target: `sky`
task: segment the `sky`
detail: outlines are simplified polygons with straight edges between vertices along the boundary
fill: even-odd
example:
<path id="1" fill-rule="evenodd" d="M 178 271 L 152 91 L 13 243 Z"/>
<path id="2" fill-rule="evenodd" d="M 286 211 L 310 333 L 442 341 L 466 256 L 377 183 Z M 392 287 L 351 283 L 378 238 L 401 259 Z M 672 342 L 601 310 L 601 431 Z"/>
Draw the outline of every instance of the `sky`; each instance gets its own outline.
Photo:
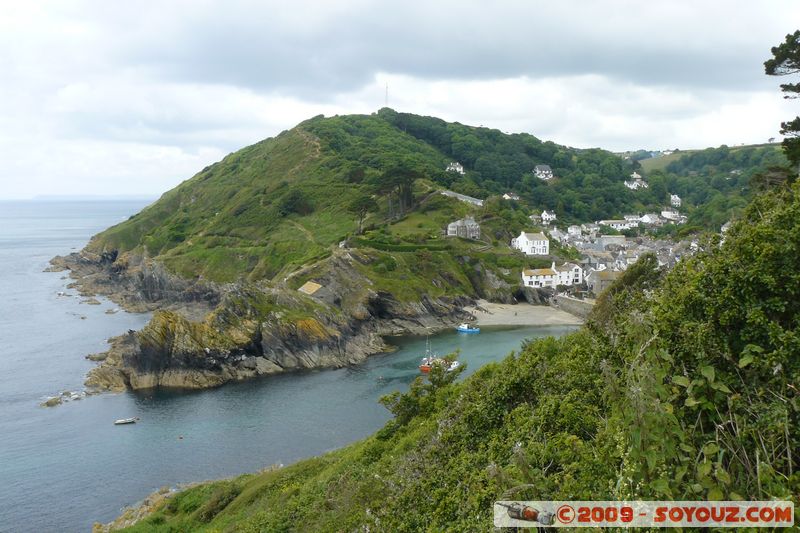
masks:
<path id="1" fill-rule="evenodd" d="M 542 139 L 580 148 L 599 147 L 614 150 L 689 148 L 764 142 L 778 135 L 779 123 L 797 116 L 800 104 L 782 99 L 778 86 L 783 80 L 764 76 L 763 65 L 773 47 L 800 24 L 800 1 L 676 0 L 665 2 L 614 0 L 377 1 L 365 0 L 222 1 L 0 0 L 0 198 L 73 195 L 157 196 L 228 153 L 281 132 L 312 116 L 375 112 L 387 102 L 393 109 L 513 132 L 528 132 Z"/>

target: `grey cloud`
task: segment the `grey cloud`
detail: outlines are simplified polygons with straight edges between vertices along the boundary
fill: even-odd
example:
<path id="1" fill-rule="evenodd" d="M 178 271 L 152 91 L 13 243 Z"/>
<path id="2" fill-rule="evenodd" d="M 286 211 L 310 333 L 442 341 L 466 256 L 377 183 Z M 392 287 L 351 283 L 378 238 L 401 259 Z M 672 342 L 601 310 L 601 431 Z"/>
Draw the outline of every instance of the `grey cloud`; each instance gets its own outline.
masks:
<path id="1" fill-rule="evenodd" d="M 194 82 L 225 83 L 264 90 L 277 90 L 302 97 L 321 98 L 328 94 L 352 91 L 372 79 L 378 71 L 434 79 L 492 79 L 523 76 L 534 78 L 594 73 L 637 84 L 748 89 L 765 84 L 760 68 L 772 42 L 780 39 L 781 11 L 735 2 L 698 4 L 695 17 L 659 20 L 648 6 L 615 2 L 571 3 L 572 8 L 544 6 L 536 2 L 449 3 L 388 5 L 374 2 L 354 2 L 349 13 L 322 14 L 304 23 L 302 18 L 285 19 L 274 5 L 226 3 L 226 15 L 200 8 L 185 16 L 172 18 L 170 23 L 144 41 L 140 39 L 117 51 L 125 62 L 151 70 L 156 77 Z M 629 11 L 629 16 L 604 20 L 596 18 L 621 6 Z M 740 9 L 744 15 L 734 23 L 713 19 Z"/>

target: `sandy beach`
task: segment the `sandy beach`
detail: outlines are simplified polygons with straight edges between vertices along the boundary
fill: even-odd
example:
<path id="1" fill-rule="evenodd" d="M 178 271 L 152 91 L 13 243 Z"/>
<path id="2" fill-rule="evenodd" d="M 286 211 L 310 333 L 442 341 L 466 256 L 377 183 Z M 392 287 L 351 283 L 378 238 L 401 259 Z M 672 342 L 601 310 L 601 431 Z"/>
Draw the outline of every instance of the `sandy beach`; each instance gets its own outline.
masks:
<path id="1" fill-rule="evenodd" d="M 525 303 L 512 304 L 501 304 L 480 300 L 477 307 L 466 307 L 465 310 L 473 314 L 477 319 L 477 324 L 482 326 L 503 325 L 579 325 L 583 323 L 580 318 L 550 306 L 536 306 Z"/>

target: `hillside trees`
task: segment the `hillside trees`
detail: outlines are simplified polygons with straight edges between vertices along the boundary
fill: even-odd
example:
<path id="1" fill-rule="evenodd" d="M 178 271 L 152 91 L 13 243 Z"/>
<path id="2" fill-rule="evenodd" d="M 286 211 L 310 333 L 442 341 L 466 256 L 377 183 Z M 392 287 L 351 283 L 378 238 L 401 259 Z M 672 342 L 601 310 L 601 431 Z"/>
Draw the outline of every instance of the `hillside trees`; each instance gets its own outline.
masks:
<path id="1" fill-rule="evenodd" d="M 389 216 L 401 216 L 414 205 L 413 186 L 414 182 L 418 179 L 424 177 L 424 174 L 415 168 L 411 162 L 405 161 L 390 168 L 375 178 L 372 183 L 377 193 L 386 195 L 389 202 Z M 394 205 L 394 200 L 397 200 L 397 212 L 395 212 Z"/>

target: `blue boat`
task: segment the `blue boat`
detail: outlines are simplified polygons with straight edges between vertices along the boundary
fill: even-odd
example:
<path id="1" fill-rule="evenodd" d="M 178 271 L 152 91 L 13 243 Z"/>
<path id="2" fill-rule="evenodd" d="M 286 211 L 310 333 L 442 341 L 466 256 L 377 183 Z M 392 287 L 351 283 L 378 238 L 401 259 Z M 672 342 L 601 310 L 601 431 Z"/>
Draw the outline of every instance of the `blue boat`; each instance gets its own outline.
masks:
<path id="1" fill-rule="evenodd" d="M 480 332 L 480 328 L 476 327 L 472 327 L 466 323 L 462 323 L 455 329 L 459 332 L 466 333 L 478 333 Z"/>

